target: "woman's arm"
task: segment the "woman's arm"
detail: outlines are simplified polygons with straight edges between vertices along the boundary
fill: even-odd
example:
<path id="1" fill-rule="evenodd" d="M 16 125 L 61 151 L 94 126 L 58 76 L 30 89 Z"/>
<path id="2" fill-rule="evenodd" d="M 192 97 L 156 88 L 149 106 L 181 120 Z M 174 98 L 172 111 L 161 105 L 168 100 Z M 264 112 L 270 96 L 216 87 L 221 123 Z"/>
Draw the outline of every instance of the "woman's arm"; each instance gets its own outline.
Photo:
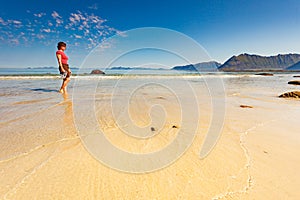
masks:
<path id="1" fill-rule="evenodd" d="M 62 72 L 65 72 L 64 68 L 63 68 L 61 56 L 60 54 L 56 54 L 59 66 Z"/>

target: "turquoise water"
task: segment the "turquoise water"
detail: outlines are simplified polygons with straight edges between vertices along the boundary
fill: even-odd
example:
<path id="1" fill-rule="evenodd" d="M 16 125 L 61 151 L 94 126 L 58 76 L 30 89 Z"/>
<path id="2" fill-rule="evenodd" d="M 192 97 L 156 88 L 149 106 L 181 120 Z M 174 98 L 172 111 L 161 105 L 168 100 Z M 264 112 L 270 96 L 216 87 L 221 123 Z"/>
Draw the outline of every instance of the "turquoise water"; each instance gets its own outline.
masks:
<path id="1" fill-rule="evenodd" d="M 59 73 L 58 68 L 0 68 L 0 76 L 9 75 L 58 75 Z M 197 74 L 197 72 L 184 71 L 180 71 L 165 69 L 146 69 L 138 70 L 134 69 L 130 70 L 119 70 L 103 69 L 99 69 L 103 71 L 108 75 L 114 75 L 119 74 L 117 75 L 124 74 L 157 74 L 165 75 L 176 74 Z M 76 75 L 86 75 L 90 74 L 93 69 L 91 68 L 80 68 L 82 69 L 76 68 L 71 68 L 73 74 Z"/>
<path id="2" fill-rule="evenodd" d="M 72 77 L 69 86 L 68 84 L 69 98 L 72 99 L 85 101 L 95 97 L 96 102 L 104 102 L 110 99 L 122 99 L 133 94 L 150 96 L 166 89 L 176 96 L 183 98 L 183 105 L 189 104 L 193 93 L 197 96 L 200 106 L 209 107 L 211 101 L 215 99 L 220 99 L 228 104 L 228 99 L 234 99 L 233 103 L 238 107 L 241 104 L 251 105 L 257 107 L 270 107 L 271 110 L 273 105 L 289 104 L 293 107 L 298 108 L 300 101 L 289 100 L 278 98 L 278 95 L 288 91 L 300 90 L 300 86 L 290 85 L 286 83 L 291 80 L 298 80 L 292 76 L 298 74 L 276 74 L 273 76 L 261 76 L 245 74 L 223 74 L 191 75 L 149 75 L 138 75 L 80 76 Z M 62 80 L 57 76 L 49 76 L 41 75 L 33 76 L 29 75 L 27 76 L 0 76 L 0 124 L 4 124 L 9 123 L 17 119 L 25 118 L 29 115 L 46 110 L 54 106 L 62 104 L 64 100 L 63 96 L 58 93 Z M 169 96 L 167 94 L 161 97 L 169 100 Z M 210 100 L 209 96 L 213 97 Z M 84 103 L 79 105 L 85 105 Z"/>
<path id="3" fill-rule="evenodd" d="M 124 75 L 168 75 L 166 76 L 173 75 L 197 75 L 195 76 L 202 75 L 222 75 L 226 76 L 231 75 L 253 75 L 257 72 L 206 72 L 184 71 L 180 71 L 168 69 L 141 69 L 121 70 L 103 69 L 99 69 L 105 72 L 105 76 Z M 49 68 L 0 68 L 0 77 L 7 76 L 59 76 L 59 72 L 58 68 L 51 67 Z M 89 76 L 93 68 L 71 68 L 73 75 Z M 278 72 L 273 72 L 274 75 L 299 75 L 292 72 L 284 72 L 286 73 Z"/>

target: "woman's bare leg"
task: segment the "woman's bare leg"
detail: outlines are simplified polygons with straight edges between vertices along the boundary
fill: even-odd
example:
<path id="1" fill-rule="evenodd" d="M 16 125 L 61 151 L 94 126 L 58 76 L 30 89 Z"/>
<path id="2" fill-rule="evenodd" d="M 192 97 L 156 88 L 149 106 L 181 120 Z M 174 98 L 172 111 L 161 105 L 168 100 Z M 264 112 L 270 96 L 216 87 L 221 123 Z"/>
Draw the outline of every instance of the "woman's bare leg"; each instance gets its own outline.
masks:
<path id="1" fill-rule="evenodd" d="M 65 79 L 64 78 L 61 86 L 61 87 L 59 91 L 60 93 L 64 93 L 67 92 L 66 87 L 67 89 L 67 85 L 70 81 L 70 79 L 68 78 Z"/>
<path id="2" fill-rule="evenodd" d="M 67 93 L 67 86 L 70 81 L 70 78 L 65 78 L 67 79 L 64 79 L 61 89 L 62 89 L 64 93 Z"/>
<path id="3" fill-rule="evenodd" d="M 65 80 L 63 80 L 61 88 L 59 90 L 60 93 L 64 93 L 63 87 Z"/>

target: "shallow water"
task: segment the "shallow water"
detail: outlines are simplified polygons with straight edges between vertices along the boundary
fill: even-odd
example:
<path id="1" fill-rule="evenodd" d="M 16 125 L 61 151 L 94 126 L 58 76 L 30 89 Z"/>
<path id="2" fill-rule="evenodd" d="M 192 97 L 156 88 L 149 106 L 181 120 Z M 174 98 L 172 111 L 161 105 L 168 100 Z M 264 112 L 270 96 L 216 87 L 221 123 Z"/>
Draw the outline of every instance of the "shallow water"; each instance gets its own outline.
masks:
<path id="1" fill-rule="evenodd" d="M 243 75 L 221 74 L 223 75 L 187 75 L 181 76 L 173 75 L 161 76 L 145 75 L 141 76 L 137 75 L 119 76 L 91 76 L 73 77 L 69 87 L 69 94 L 76 86 L 76 91 L 85 90 L 91 90 L 94 94 L 94 90 L 98 93 L 115 93 L 111 95 L 116 95 L 116 93 L 126 93 L 131 92 L 129 88 L 133 89 L 146 84 L 156 84 L 168 87 L 175 86 L 173 89 L 175 93 L 183 91 L 191 86 L 201 85 L 208 88 L 216 88 L 223 84 L 227 95 L 232 96 L 237 96 L 253 98 L 259 98 L 264 99 L 266 96 L 275 101 L 281 101 L 276 97 L 280 94 L 289 91 L 297 90 L 299 86 L 288 85 L 287 82 L 295 79 L 292 74 L 279 74 L 269 77 L 250 75 L 249 74 Z M 0 114 L 1 112 L 0 122 L 4 122 L 8 120 L 40 110 L 56 104 L 60 102 L 60 98 L 57 94 L 58 87 L 59 89 L 62 80 L 57 77 L 31 76 L 12 77 L 8 75 L 0 78 L 0 97 L 1 105 Z M 217 87 L 215 84 L 215 80 L 218 80 Z M 293 104 L 296 103 L 292 101 L 289 103 Z"/>

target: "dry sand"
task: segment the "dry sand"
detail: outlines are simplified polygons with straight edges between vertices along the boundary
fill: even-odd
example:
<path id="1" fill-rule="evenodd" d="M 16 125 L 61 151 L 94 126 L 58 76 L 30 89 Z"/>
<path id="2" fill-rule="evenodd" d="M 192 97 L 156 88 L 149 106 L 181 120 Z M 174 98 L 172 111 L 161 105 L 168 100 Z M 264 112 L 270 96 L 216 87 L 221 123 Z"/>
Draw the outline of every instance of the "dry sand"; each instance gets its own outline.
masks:
<path id="1" fill-rule="evenodd" d="M 114 170 L 95 159 L 84 147 L 76 130 L 73 113 L 72 94 L 68 97 L 57 94 L 59 102 L 41 110 L 18 116 L 14 119 L 2 120 L 0 126 L 1 135 L 0 148 L 0 199 L 7 199 L 300 199 L 300 193 L 298 189 L 300 182 L 300 163 L 299 102 L 291 100 L 277 99 L 275 95 L 258 98 L 254 96 L 248 95 L 249 90 L 241 88 L 237 92 L 229 87 L 226 93 L 226 113 L 222 134 L 211 154 L 201 160 L 199 154 L 203 142 L 210 125 L 211 115 L 211 103 L 208 99 L 209 95 L 203 86 L 198 86 L 199 107 L 201 111 L 201 115 L 195 138 L 190 148 L 174 163 L 162 169 L 148 173 L 133 174 Z M 104 93 L 95 97 L 100 100 L 96 103 L 97 117 L 108 139 L 115 145 L 129 152 L 145 153 L 154 151 L 163 147 L 176 137 L 177 131 L 180 127 L 180 109 L 178 109 L 176 100 L 172 100 L 167 92 L 149 93 L 150 88 L 142 98 L 138 96 L 131 101 L 132 109 L 130 113 L 136 123 L 141 126 L 147 125 L 149 116 L 144 113 L 149 109 L 149 103 L 160 103 L 165 106 L 167 113 L 164 125 L 154 137 L 142 140 L 137 139 L 127 136 L 120 131 L 116 125 L 110 110 L 110 93 Z M 36 106 L 39 101 L 15 101 L 9 105 Z M 240 108 L 242 104 L 254 106 L 252 108 Z M 10 116 L 19 111 L 11 111 Z M 174 124 L 179 128 L 172 128 Z"/>

